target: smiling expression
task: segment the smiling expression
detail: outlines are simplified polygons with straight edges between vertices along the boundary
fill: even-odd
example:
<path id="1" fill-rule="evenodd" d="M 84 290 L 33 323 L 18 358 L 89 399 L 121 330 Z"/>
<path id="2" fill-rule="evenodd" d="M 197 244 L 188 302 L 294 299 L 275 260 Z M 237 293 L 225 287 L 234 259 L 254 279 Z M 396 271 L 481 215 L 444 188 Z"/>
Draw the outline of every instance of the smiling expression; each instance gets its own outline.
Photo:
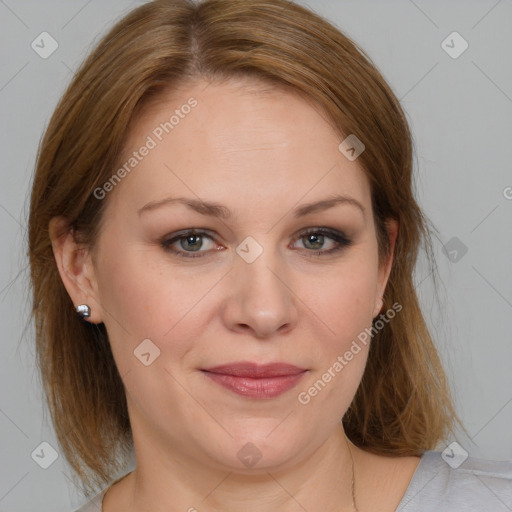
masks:
<path id="1" fill-rule="evenodd" d="M 122 157 L 123 162 L 152 135 L 156 144 L 108 195 L 103 225 L 93 257 L 95 295 L 125 387 L 135 443 L 153 444 L 222 468 L 242 467 L 237 452 L 250 441 L 263 454 L 259 467 L 282 467 L 314 451 L 328 439 L 352 401 L 365 368 L 367 346 L 306 406 L 297 401 L 298 394 L 319 379 L 378 313 L 389 269 L 378 265 L 378 249 L 368 181 L 357 161 L 349 161 L 338 149 L 341 140 L 317 108 L 291 92 L 262 86 L 258 81 L 232 81 L 208 84 L 200 81 L 166 94 L 147 108 L 133 126 Z M 193 96 L 198 104 L 159 140 L 154 137 L 155 129 Z M 145 362 L 133 355 L 144 339 Z"/>

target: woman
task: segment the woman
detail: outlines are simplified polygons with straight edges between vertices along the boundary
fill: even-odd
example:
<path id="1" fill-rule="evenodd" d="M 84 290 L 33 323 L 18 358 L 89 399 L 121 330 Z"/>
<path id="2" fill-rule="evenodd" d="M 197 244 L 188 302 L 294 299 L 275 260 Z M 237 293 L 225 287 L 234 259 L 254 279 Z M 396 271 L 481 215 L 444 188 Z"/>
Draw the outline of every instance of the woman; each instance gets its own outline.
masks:
<path id="1" fill-rule="evenodd" d="M 241 510 L 290 511 L 496 510 L 511 505 L 512 464 L 467 460 L 459 444 L 437 453 L 457 420 L 440 362 L 417 302 L 412 276 L 420 241 L 429 246 L 428 227 L 412 191 L 412 142 L 405 117 L 393 93 L 363 51 L 331 25 L 304 8 L 282 0 L 210 0 L 197 4 L 184 0 L 156 0 L 133 10 L 111 30 L 81 67 L 54 113 L 40 150 L 31 199 L 30 249 L 39 363 L 60 447 L 92 499 L 79 511 Z M 136 469 L 126 474 L 126 464 L 133 448 Z"/>

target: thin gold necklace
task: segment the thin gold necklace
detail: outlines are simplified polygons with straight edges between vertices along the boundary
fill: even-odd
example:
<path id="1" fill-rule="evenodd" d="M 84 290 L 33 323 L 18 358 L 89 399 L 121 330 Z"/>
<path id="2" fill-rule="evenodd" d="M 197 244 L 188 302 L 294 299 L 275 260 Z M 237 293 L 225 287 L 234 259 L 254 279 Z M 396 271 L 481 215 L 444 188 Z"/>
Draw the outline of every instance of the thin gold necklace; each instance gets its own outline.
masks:
<path id="1" fill-rule="evenodd" d="M 354 508 L 355 512 L 359 512 L 357 506 L 356 502 L 355 489 L 355 476 L 354 465 L 354 461 L 350 447 L 346 435 L 345 438 L 347 446 L 350 456 L 351 460 L 352 476 L 351 488 L 352 494 L 352 507 Z"/>

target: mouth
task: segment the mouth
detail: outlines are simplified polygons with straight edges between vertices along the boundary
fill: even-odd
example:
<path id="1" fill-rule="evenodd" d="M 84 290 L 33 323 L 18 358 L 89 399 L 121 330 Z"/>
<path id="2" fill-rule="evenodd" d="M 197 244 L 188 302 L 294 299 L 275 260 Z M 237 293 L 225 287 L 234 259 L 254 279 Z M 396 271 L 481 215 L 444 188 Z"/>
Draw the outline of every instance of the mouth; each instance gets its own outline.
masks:
<path id="1" fill-rule="evenodd" d="M 201 370 L 207 377 L 224 388 L 244 397 L 258 399 L 269 399 L 274 398 L 282 394 L 296 386 L 308 370 L 306 369 L 285 363 L 275 363 L 260 365 L 256 363 L 243 362 L 217 366 Z"/>

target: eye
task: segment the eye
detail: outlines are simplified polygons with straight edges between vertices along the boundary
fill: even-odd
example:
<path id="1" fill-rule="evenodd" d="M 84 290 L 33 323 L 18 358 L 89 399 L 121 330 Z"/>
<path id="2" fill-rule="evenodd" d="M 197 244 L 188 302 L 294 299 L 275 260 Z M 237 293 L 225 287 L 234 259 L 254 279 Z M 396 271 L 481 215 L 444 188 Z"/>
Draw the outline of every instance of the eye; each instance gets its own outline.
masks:
<path id="1" fill-rule="evenodd" d="M 331 254 L 351 245 L 352 241 L 344 233 L 327 228 L 311 228 L 299 234 L 297 241 L 302 241 L 302 244 L 309 254 L 321 256 L 322 255 Z M 329 248 L 325 248 L 325 243 L 330 240 Z"/>
<path id="2" fill-rule="evenodd" d="M 204 256 L 213 250 L 224 250 L 222 246 L 215 247 L 213 236 L 206 231 L 194 229 L 190 229 L 176 233 L 169 238 L 163 239 L 160 243 L 165 250 L 179 257 L 186 258 L 196 258 Z M 352 244 L 352 242 L 344 233 L 328 228 L 310 228 L 297 236 L 295 243 L 302 241 L 303 248 L 307 255 L 321 256 L 335 253 Z M 327 242 L 329 248 L 324 248 Z"/>
<path id="3" fill-rule="evenodd" d="M 207 233 L 208 232 L 190 229 L 176 234 L 172 238 L 162 240 L 161 244 L 164 249 L 180 257 L 191 258 L 202 257 L 204 253 L 212 250 L 213 238 Z M 206 239 L 211 243 L 204 243 Z M 216 250 L 220 250 L 219 246 Z"/>

